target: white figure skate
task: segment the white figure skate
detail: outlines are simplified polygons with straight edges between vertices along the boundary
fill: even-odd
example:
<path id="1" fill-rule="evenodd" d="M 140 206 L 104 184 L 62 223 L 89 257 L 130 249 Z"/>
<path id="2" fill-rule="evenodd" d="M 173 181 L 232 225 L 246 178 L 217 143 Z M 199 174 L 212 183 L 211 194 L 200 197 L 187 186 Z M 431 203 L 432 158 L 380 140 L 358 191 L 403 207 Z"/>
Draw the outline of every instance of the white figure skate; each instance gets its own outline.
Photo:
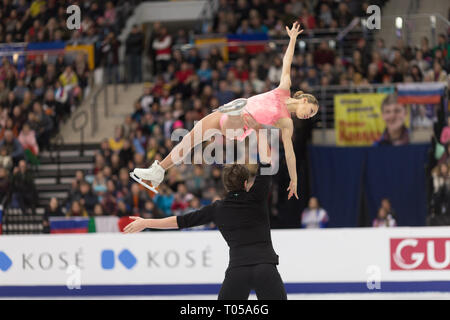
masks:
<path id="1" fill-rule="evenodd" d="M 157 159 L 150 167 L 146 169 L 142 168 L 138 168 L 134 169 L 134 171 L 129 174 L 131 178 L 148 189 L 156 193 L 159 193 L 157 189 L 156 189 L 163 180 L 164 178 L 165 171 L 160 165 Z M 152 183 L 149 185 L 142 180 L 148 180 Z"/>
<path id="2" fill-rule="evenodd" d="M 247 99 L 245 98 L 240 98 L 232 101 L 219 107 L 213 111 L 217 111 L 231 115 L 240 115 L 242 112 L 247 103 Z"/>

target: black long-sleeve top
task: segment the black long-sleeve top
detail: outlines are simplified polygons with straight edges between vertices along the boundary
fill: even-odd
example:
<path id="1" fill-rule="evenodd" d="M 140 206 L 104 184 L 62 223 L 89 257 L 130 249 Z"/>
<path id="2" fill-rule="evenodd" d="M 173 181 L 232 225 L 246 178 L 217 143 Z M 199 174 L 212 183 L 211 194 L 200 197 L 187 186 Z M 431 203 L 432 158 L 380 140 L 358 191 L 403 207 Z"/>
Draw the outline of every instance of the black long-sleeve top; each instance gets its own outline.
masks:
<path id="1" fill-rule="evenodd" d="M 272 175 L 261 175 L 261 168 L 270 166 L 268 165 L 260 164 L 256 178 L 252 187 L 248 192 L 244 190 L 229 192 L 223 200 L 216 201 L 212 204 L 186 215 L 177 217 L 177 221 L 179 229 L 192 227 L 214 222 L 229 246 L 229 267 L 267 263 L 278 264 L 278 256 L 273 249 L 270 231 L 270 225 L 267 201 L 271 183 Z"/>

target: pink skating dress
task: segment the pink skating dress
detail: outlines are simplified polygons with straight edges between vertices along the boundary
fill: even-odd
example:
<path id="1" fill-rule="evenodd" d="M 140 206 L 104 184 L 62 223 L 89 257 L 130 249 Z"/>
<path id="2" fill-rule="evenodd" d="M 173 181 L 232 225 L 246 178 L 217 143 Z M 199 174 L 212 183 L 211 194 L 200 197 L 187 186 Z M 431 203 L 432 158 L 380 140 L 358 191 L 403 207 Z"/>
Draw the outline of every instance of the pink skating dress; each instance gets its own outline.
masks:
<path id="1" fill-rule="evenodd" d="M 259 123 L 265 125 L 274 125 L 280 118 L 290 118 L 291 116 L 286 105 L 286 101 L 290 96 L 290 90 L 286 90 L 281 88 L 276 88 L 276 89 L 260 94 L 251 97 L 247 99 L 247 103 L 243 112 L 244 116 L 251 116 Z M 252 129 L 245 126 L 243 135 L 237 138 L 240 142 L 246 137 L 254 131 Z M 220 120 L 221 127 L 228 116 L 227 114 L 223 114 Z"/>

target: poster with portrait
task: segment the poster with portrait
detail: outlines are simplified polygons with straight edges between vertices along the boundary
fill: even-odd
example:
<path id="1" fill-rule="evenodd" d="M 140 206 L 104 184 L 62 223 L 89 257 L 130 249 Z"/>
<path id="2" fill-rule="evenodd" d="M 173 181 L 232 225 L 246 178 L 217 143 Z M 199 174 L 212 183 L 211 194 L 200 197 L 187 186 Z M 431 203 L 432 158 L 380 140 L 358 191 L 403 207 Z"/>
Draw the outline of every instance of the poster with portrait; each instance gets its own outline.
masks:
<path id="1" fill-rule="evenodd" d="M 363 93 L 361 94 L 347 94 L 335 95 L 334 100 L 336 143 L 337 146 L 361 146 L 384 145 L 401 145 L 409 143 L 410 111 L 406 106 L 398 103 L 396 94 L 374 93 Z"/>

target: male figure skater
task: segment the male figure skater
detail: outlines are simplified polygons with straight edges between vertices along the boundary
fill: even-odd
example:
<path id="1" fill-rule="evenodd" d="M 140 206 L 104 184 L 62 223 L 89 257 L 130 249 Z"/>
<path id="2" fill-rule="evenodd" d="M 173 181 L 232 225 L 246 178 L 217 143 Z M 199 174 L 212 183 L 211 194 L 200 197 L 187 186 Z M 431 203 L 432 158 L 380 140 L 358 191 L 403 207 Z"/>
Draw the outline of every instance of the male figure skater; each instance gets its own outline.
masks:
<path id="1" fill-rule="evenodd" d="M 282 280 L 277 270 L 278 256 L 275 252 L 272 245 L 267 201 L 271 183 L 272 175 L 261 175 L 261 168 L 270 166 L 270 156 L 265 156 L 260 152 L 260 162 L 257 175 L 253 184 L 250 188 L 248 181 L 250 173 L 245 165 L 235 164 L 225 166 L 223 172 L 223 183 L 228 193 L 224 199 L 183 216 L 175 216 L 162 219 L 143 219 L 139 217 L 130 217 L 135 220 L 124 229 L 124 233 L 133 233 L 142 231 L 146 228 L 163 229 L 179 229 L 192 227 L 214 222 L 229 246 L 229 265 L 218 298 L 220 300 L 243 300 L 248 299 L 251 289 L 255 291 L 258 299 L 265 300 L 286 300 L 287 296 Z"/>

